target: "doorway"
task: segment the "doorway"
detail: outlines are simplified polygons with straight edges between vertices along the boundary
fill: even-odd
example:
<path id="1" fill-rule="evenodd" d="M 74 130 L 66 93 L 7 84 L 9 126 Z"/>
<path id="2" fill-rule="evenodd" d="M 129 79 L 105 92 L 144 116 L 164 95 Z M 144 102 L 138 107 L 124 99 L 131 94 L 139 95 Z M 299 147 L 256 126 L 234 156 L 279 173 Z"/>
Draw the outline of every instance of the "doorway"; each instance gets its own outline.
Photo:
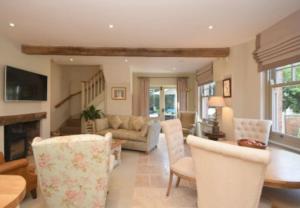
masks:
<path id="1" fill-rule="evenodd" d="M 149 92 L 149 116 L 152 118 L 158 118 L 161 120 L 166 120 L 173 119 L 177 117 L 177 93 L 176 86 L 165 86 L 161 87 L 150 87 Z"/>

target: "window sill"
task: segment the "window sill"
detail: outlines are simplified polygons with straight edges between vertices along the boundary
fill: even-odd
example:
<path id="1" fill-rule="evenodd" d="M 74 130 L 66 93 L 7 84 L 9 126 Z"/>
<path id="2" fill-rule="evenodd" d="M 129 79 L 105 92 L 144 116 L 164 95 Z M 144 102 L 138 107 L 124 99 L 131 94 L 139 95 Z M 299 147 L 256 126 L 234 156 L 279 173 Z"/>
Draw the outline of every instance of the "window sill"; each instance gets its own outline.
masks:
<path id="1" fill-rule="evenodd" d="M 271 144 L 287 150 L 300 154 L 300 148 L 293 147 L 289 145 L 284 144 L 276 141 L 270 140 L 269 143 L 271 143 Z"/>

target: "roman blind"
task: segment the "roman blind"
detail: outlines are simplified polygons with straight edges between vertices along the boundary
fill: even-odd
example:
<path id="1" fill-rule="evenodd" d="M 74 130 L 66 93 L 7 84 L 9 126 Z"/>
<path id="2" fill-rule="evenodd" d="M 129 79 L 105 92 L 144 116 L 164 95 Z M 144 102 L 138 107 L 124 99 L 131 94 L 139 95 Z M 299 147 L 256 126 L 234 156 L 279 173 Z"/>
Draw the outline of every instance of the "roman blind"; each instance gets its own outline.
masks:
<path id="1" fill-rule="evenodd" d="M 298 11 L 280 21 L 274 25 L 257 35 L 256 40 L 256 49 L 253 55 L 257 62 L 259 67 L 258 71 L 262 71 L 285 65 L 300 61 L 300 9 Z"/>
<path id="2" fill-rule="evenodd" d="M 209 83 L 213 81 L 213 64 L 211 63 L 207 65 L 196 71 L 196 79 L 198 86 L 203 85 Z"/>

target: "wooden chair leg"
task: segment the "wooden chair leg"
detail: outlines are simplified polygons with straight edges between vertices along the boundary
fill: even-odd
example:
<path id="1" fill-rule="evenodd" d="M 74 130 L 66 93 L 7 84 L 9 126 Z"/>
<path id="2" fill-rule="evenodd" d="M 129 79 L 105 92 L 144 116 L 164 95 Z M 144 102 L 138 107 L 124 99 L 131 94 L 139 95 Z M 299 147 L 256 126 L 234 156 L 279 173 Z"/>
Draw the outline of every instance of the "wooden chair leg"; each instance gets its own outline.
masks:
<path id="1" fill-rule="evenodd" d="M 38 190 L 34 189 L 30 191 L 31 195 L 32 198 L 35 199 L 37 198 L 37 191 Z"/>
<path id="2" fill-rule="evenodd" d="M 179 175 L 177 178 L 176 187 L 178 187 L 180 182 L 181 177 L 180 179 Z"/>
<path id="3" fill-rule="evenodd" d="M 173 179 L 173 172 L 171 171 L 170 170 L 170 174 L 168 187 L 166 195 L 168 197 L 170 193 Z"/>

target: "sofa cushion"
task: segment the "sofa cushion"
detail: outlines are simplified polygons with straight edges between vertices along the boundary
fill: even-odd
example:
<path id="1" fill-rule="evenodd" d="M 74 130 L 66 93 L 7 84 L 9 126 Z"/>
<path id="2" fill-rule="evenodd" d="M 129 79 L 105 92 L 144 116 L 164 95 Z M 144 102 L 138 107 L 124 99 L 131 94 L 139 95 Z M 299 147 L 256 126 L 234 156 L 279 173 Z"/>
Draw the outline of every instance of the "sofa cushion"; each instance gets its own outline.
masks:
<path id="1" fill-rule="evenodd" d="M 109 128 L 111 129 L 105 129 L 97 132 L 97 134 L 101 135 L 105 135 L 106 133 L 111 132 L 113 137 L 113 138 L 118 139 L 123 139 L 135 141 L 140 141 L 144 142 L 148 139 L 147 138 L 141 135 L 141 132 L 132 130 L 120 129 L 115 129 Z"/>
<path id="2" fill-rule="evenodd" d="M 131 119 L 132 128 L 137 131 L 140 131 L 145 124 L 145 121 L 143 117 L 141 116 L 132 116 Z"/>
<path id="3" fill-rule="evenodd" d="M 110 116 L 108 119 L 109 123 L 109 126 L 113 128 L 113 129 L 117 129 L 121 126 L 122 122 L 120 118 L 118 117 L 120 116 L 112 115 L 114 116 Z"/>
<path id="4" fill-rule="evenodd" d="M 107 120 L 107 118 L 104 118 L 100 119 L 96 119 L 95 122 L 96 127 L 96 131 L 98 131 L 109 128 L 108 118 Z"/>
<path id="5" fill-rule="evenodd" d="M 123 116 L 119 116 L 119 117 L 122 122 L 121 126 L 119 127 L 122 129 L 129 129 L 129 124 L 130 116 L 126 116 L 122 115 Z"/>

